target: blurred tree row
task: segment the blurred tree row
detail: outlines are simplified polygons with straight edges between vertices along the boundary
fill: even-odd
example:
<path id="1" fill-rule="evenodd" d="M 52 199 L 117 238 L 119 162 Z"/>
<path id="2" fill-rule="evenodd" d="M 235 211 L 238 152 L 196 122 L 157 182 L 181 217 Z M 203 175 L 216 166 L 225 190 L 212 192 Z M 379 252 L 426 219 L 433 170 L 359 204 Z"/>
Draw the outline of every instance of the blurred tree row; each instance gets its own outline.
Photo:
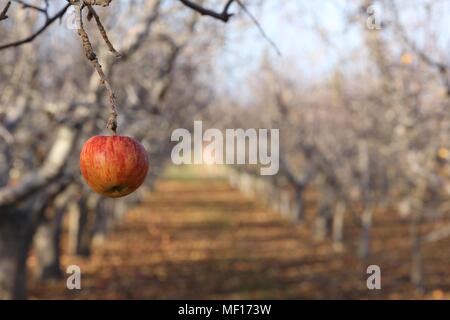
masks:
<path id="1" fill-rule="evenodd" d="M 410 223 L 411 261 L 402 262 L 411 264 L 411 281 L 420 292 L 424 289 L 422 250 L 424 244 L 436 241 L 450 236 L 450 227 L 448 223 L 450 191 L 449 173 L 450 165 L 450 133 L 449 84 L 450 60 L 436 30 L 434 15 L 444 16 L 439 3 L 416 0 L 414 4 L 403 1 L 379 1 L 383 9 L 379 29 L 367 27 L 373 1 L 361 1 L 341 6 L 340 13 L 347 26 L 357 34 L 357 48 L 351 53 L 334 51 L 339 57 L 330 73 L 313 83 L 296 68 L 297 62 L 295 58 L 285 67 L 264 56 L 259 68 L 252 77 L 253 88 L 250 105 L 246 105 L 237 116 L 224 117 L 224 127 L 239 124 L 244 127 L 280 128 L 280 173 L 273 177 L 260 177 L 258 169 L 251 166 L 235 170 L 230 182 L 249 194 L 264 194 L 270 206 L 299 222 L 304 222 L 305 212 L 304 193 L 308 188 L 318 191 L 318 203 L 311 226 L 316 239 L 330 238 L 335 248 L 340 251 L 346 244 L 345 231 L 347 224 L 357 225 L 360 231 L 358 253 L 363 261 L 371 255 L 371 233 L 375 214 L 382 213 L 399 216 Z M 321 39 L 326 39 L 328 50 L 339 50 L 328 41 L 334 35 L 322 25 L 314 25 L 313 29 Z M 438 221 L 437 226 L 431 230 L 421 228 L 425 223 Z M 226 114 L 226 109 L 219 105 L 218 109 Z"/>

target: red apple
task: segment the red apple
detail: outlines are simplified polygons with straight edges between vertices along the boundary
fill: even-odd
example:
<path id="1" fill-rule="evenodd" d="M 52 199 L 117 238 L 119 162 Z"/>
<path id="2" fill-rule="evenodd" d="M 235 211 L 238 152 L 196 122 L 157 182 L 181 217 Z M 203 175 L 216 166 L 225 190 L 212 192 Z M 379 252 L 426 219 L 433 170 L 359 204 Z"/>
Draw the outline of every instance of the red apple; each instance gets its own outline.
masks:
<path id="1" fill-rule="evenodd" d="M 105 196 L 116 198 L 124 196 L 134 192 L 143 182 L 149 169 L 148 157 L 144 147 L 137 141 L 130 137 L 114 135 L 115 136 L 95 136 L 86 141 L 82 149 L 80 156 L 80 167 L 82 175 L 89 186 L 96 192 Z"/>

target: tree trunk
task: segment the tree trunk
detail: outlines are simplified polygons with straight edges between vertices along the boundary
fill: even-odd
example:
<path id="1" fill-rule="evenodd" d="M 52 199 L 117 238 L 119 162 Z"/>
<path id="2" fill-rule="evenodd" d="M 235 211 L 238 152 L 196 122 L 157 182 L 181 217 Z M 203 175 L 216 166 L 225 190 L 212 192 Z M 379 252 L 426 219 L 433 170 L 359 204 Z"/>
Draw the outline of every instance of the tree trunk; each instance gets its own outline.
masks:
<path id="1" fill-rule="evenodd" d="M 27 237 L 28 229 L 28 220 L 24 218 L 21 222 L 22 215 L 20 211 L 13 210 L 6 212 L 2 212 L 3 217 L 0 220 L 0 299 L 26 299 L 26 260 L 28 249 Z"/>
<path id="2" fill-rule="evenodd" d="M 370 231 L 372 224 L 372 209 L 370 208 L 366 208 L 368 209 L 365 209 L 362 215 L 362 226 L 359 255 L 361 259 L 367 259 L 370 255 Z"/>
<path id="3" fill-rule="evenodd" d="M 96 208 L 93 236 L 93 244 L 97 245 L 103 243 L 109 230 L 112 228 L 112 220 L 114 216 L 114 202 L 108 199 L 103 199 L 98 201 L 97 210 Z"/>
<path id="4" fill-rule="evenodd" d="M 34 247 L 37 258 L 37 268 L 36 275 L 39 280 L 43 281 L 60 279 L 62 275 L 60 264 L 60 245 L 61 223 L 63 212 L 58 212 L 55 221 L 44 220 L 38 227 L 34 239 Z"/>
<path id="5" fill-rule="evenodd" d="M 412 256 L 411 273 L 411 281 L 415 287 L 418 294 L 424 293 L 423 276 L 422 264 L 421 249 L 421 243 L 422 241 L 419 228 L 421 222 L 419 217 L 417 213 L 415 213 L 411 222 L 412 253 L 411 251 Z"/>
<path id="6" fill-rule="evenodd" d="M 88 224 L 89 220 L 89 210 L 87 201 L 86 197 L 81 197 L 79 201 L 71 203 L 69 207 L 69 252 L 72 254 L 87 257 L 90 255 L 90 247 L 92 235 L 91 229 L 90 229 Z"/>
<path id="7" fill-rule="evenodd" d="M 37 277 L 40 281 L 55 280 L 60 279 L 62 275 L 60 259 L 60 250 L 63 219 L 67 209 L 69 200 L 79 188 L 75 185 L 72 185 L 69 189 L 62 192 L 65 188 L 64 186 L 59 194 L 52 202 L 52 206 L 51 211 L 47 211 L 50 215 L 46 215 L 45 210 L 39 218 L 35 236 L 34 237 L 34 247 L 37 257 Z"/>
<path id="8" fill-rule="evenodd" d="M 271 209 L 276 212 L 279 212 L 280 208 L 279 209 L 280 199 L 280 191 L 278 187 L 274 185 L 272 190 L 270 198 L 271 202 Z"/>
<path id="9" fill-rule="evenodd" d="M 128 202 L 126 201 L 126 197 L 125 199 L 119 199 L 115 200 L 114 205 L 114 222 L 122 220 L 127 212 L 128 212 L 129 208 Z"/>
<path id="10" fill-rule="evenodd" d="M 303 188 L 296 188 L 295 193 L 295 197 L 294 206 L 293 211 L 294 209 L 294 217 L 297 222 L 302 222 L 304 221 L 305 211 L 303 200 Z"/>
<path id="11" fill-rule="evenodd" d="M 344 204 L 340 203 L 339 202 L 336 206 L 335 212 L 333 216 L 333 249 L 336 251 L 341 251 L 343 248 L 343 232 L 344 224 L 345 208 Z"/>
<path id="12" fill-rule="evenodd" d="M 279 213 L 283 216 L 287 217 L 289 219 L 293 218 L 291 216 L 290 218 L 291 211 L 290 206 L 290 199 L 289 195 L 286 191 L 282 190 L 280 192 L 280 196 L 278 200 L 279 202 L 278 206 L 279 210 Z"/>
<path id="13" fill-rule="evenodd" d="M 331 221 L 329 213 L 330 209 L 328 205 L 323 205 L 319 210 L 315 219 L 314 224 L 314 239 L 318 241 L 320 241 L 324 240 L 329 233 L 330 227 L 330 221 Z"/>
<path id="14" fill-rule="evenodd" d="M 45 210 L 50 202 L 54 197 L 64 186 L 64 184 L 57 183 L 46 188 L 45 192 L 39 194 L 25 202 L 20 204 L 16 203 L 12 206 L 4 206 L 0 208 L 0 299 L 26 299 L 26 288 L 27 272 L 26 263 L 30 245 L 31 245 L 35 232 Z"/>

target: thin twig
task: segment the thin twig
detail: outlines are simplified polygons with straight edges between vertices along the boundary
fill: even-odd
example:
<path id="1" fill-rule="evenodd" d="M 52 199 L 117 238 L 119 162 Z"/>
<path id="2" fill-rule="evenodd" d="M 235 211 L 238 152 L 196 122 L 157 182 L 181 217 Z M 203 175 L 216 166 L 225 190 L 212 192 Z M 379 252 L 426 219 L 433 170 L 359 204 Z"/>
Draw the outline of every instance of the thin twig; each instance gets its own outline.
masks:
<path id="1" fill-rule="evenodd" d="M 19 4 L 21 4 L 23 9 L 29 8 L 37 11 L 44 14 L 48 20 L 48 12 L 46 9 L 48 9 L 48 7 L 45 9 L 37 6 L 32 4 L 30 4 L 22 0 L 11 0 Z"/>
<path id="2" fill-rule="evenodd" d="M 114 53 L 116 57 L 120 57 L 121 56 L 119 52 L 115 49 L 113 45 L 110 41 L 106 31 L 99 17 L 94 8 L 90 5 L 86 6 L 88 7 L 89 13 L 93 16 L 95 20 L 100 33 L 102 37 L 107 45 L 110 52 Z"/>
<path id="3" fill-rule="evenodd" d="M 87 33 L 84 28 L 82 13 L 83 6 L 80 2 L 76 6 L 78 14 L 78 33 L 81 39 L 85 54 L 88 60 L 90 61 L 100 77 L 102 83 L 107 90 L 109 95 L 110 109 L 110 116 L 107 123 L 106 127 L 112 131 L 114 135 L 117 133 L 117 119 L 118 115 L 116 105 L 116 100 L 114 92 L 106 76 L 103 71 L 102 67 L 99 62 L 97 56 L 94 52 Z"/>
<path id="4" fill-rule="evenodd" d="M 231 5 L 235 0 L 228 0 L 223 9 L 222 12 L 218 12 L 208 9 L 205 8 L 189 0 L 180 0 L 184 5 L 198 12 L 202 15 L 206 15 L 222 21 L 224 22 L 228 22 L 228 20 L 234 15 L 228 12 L 228 11 Z"/>
<path id="5" fill-rule="evenodd" d="M 282 54 L 280 50 L 275 43 L 266 33 L 259 22 L 258 21 L 248 9 L 244 3 L 240 0 L 235 0 L 238 4 L 250 18 L 259 30 L 264 39 L 269 42 L 270 45 L 272 46 L 279 56 L 283 55 Z"/>
<path id="6" fill-rule="evenodd" d="M 189 0 L 178 0 L 186 6 L 198 12 L 202 15 L 206 15 L 222 21 L 227 22 L 234 14 L 228 13 L 229 9 L 234 2 L 238 4 L 249 17 L 256 26 L 260 32 L 263 38 L 272 46 L 279 56 L 282 55 L 280 50 L 274 42 L 266 33 L 258 21 L 241 0 L 228 0 L 223 9 L 222 12 L 217 12 L 206 8 Z"/>
<path id="7" fill-rule="evenodd" d="M 44 25 L 31 35 L 24 39 L 6 44 L 2 45 L 0 45 L 0 50 L 3 50 L 12 47 L 23 45 L 23 44 L 31 42 L 38 36 L 43 32 L 54 22 L 59 19 L 63 17 L 67 10 L 71 5 L 70 2 L 52 17 L 46 21 Z"/>
<path id="8" fill-rule="evenodd" d="M 4 20 L 8 18 L 7 14 L 7 10 L 8 11 L 11 4 L 11 1 L 8 1 L 8 2 L 3 10 L 0 14 L 0 21 Z"/>

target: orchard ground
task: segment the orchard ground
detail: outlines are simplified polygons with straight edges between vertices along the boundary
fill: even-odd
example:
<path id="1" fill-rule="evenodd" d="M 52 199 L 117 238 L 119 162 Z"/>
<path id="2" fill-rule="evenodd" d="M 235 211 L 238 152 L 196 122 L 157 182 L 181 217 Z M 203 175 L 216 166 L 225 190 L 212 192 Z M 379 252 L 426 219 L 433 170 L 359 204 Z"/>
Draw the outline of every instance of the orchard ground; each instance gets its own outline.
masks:
<path id="1" fill-rule="evenodd" d="M 410 259 L 409 224 L 393 213 L 375 215 L 372 244 L 373 254 L 369 260 L 363 262 L 356 256 L 359 227 L 349 222 L 345 232 L 346 242 L 345 249 L 338 253 L 334 251 L 330 241 L 314 242 L 312 238 L 309 219 L 317 201 L 314 191 L 308 192 L 306 198 L 308 210 L 306 223 L 302 225 L 295 224 L 282 218 L 279 214 L 264 207 L 254 199 L 248 198 L 230 187 L 222 171 L 216 167 L 188 166 L 169 168 L 164 177 L 157 182 L 155 192 L 151 193 L 143 204 L 131 211 L 102 244 L 95 247 L 91 258 L 85 259 L 64 254 L 62 260 L 63 267 L 73 264 L 80 265 L 82 272 L 82 290 L 66 290 L 65 280 L 48 284 L 36 284 L 30 276 L 30 299 L 255 299 L 336 298 L 372 299 L 389 298 L 420 298 L 439 299 L 450 298 L 450 279 L 446 277 L 449 258 L 449 239 L 424 247 L 424 270 L 427 292 L 423 295 L 417 295 L 409 281 Z M 371 264 L 380 265 L 382 275 L 382 290 L 368 290 L 366 286 L 366 267 Z M 32 255 L 29 264 L 31 269 L 34 260 Z"/>

